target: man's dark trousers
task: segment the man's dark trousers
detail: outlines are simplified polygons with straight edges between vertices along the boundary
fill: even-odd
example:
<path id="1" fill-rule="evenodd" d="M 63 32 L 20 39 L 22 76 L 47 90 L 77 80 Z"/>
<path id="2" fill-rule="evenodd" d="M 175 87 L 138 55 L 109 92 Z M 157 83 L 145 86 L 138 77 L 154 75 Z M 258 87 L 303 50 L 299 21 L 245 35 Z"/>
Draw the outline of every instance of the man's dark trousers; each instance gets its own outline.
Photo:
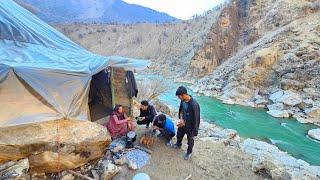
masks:
<path id="1" fill-rule="evenodd" d="M 150 119 L 143 119 L 145 120 L 137 121 L 138 126 L 139 125 L 147 124 L 145 125 L 149 126 L 149 124 L 153 121 Z"/>
<path id="2" fill-rule="evenodd" d="M 173 133 L 162 130 L 161 133 L 164 138 L 168 141 L 170 141 L 175 135 L 175 133 Z"/>
<path id="3" fill-rule="evenodd" d="M 194 144 L 194 131 L 191 129 L 189 129 L 184 126 L 185 127 L 178 128 L 177 137 L 177 145 L 180 146 L 182 145 L 182 141 L 185 134 L 187 135 L 187 137 L 188 143 L 187 141 L 188 146 L 187 153 L 192 153 L 192 151 Z"/>

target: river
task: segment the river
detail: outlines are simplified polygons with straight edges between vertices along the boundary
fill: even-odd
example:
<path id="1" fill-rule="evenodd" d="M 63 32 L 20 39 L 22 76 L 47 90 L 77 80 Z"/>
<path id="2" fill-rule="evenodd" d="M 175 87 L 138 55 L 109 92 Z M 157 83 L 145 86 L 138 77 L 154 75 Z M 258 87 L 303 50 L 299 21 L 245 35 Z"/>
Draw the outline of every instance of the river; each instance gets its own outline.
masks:
<path id="1" fill-rule="evenodd" d="M 266 113 L 266 109 L 248 107 L 237 105 L 230 105 L 224 104 L 219 100 L 209 97 L 193 93 L 189 87 L 189 93 L 199 102 L 201 109 L 201 118 L 209 122 L 214 123 L 224 128 L 236 129 L 242 138 L 251 138 L 261 140 L 275 145 L 280 149 L 287 152 L 296 158 L 304 160 L 312 165 L 320 165 L 320 143 L 307 137 L 307 133 L 309 129 L 319 128 L 318 126 L 310 124 L 302 124 L 292 118 L 275 118 Z M 179 100 L 175 95 L 176 88 L 181 85 L 188 87 L 189 85 L 185 83 L 176 83 L 169 81 L 170 90 L 159 97 L 162 102 L 173 107 L 178 108 L 179 104 Z"/>

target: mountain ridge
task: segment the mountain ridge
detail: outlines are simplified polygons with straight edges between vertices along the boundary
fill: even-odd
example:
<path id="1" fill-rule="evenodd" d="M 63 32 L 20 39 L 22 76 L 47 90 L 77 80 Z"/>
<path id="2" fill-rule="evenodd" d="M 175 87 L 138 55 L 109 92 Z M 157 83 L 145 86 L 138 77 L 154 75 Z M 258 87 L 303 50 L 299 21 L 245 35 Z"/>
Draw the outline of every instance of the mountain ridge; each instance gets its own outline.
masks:
<path id="1" fill-rule="evenodd" d="M 38 17 L 45 21 L 49 23 L 109 23 L 130 24 L 142 22 L 155 23 L 160 23 L 180 21 L 178 19 L 169 15 L 165 13 L 154 10 L 149 8 L 134 4 L 130 4 L 125 2 L 121 0 L 109 0 L 105 1 L 101 0 L 78 0 L 80 1 L 72 0 L 15 0 L 20 4 L 24 4 L 30 6 L 34 8 Z"/>

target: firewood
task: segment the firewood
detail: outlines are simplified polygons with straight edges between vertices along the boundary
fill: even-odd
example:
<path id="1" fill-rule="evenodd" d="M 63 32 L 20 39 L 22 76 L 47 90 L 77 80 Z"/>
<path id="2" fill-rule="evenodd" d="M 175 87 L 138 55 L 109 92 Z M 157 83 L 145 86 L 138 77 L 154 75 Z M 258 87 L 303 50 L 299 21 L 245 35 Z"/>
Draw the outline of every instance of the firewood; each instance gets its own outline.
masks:
<path id="1" fill-rule="evenodd" d="M 94 179 L 99 180 L 99 176 L 96 170 L 91 170 L 92 176 L 93 174 Z"/>
<path id="2" fill-rule="evenodd" d="M 145 136 L 142 136 L 140 139 L 140 144 L 143 144 Z"/>
<path id="3" fill-rule="evenodd" d="M 184 179 L 184 180 L 188 180 L 192 177 L 191 173 L 189 176 Z"/>
<path id="4" fill-rule="evenodd" d="M 154 153 L 153 152 L 153 151 L 144 147 L 143 147 L 136 145 L 135 144 L 134 148 L 144 151 L 150 154 Z"/>
<path id="5" fill-rule="evenodd" d="M 92 178 L 81 174 L 71 170 L 66 171 L 74 175 L 87 180 L 96 180 Z"/>

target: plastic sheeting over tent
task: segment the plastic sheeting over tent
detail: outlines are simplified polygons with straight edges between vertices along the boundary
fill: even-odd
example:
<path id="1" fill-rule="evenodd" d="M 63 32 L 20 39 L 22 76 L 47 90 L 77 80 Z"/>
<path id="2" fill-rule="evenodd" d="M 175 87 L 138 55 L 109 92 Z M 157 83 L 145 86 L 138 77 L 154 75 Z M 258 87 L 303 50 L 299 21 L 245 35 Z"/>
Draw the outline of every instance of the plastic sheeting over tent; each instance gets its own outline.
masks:
<path id="1" fill-rule="evenodd" d="M 92 76 L 108 66 L 115 67 L 123 67 L 127 69 L 139 69 L 144 68 L 148 65 L 149 61 L 131 59 L 117 56 L 105 57 L 93 54 L 76 44 L 60 33 L 26 10 L 21 7 L 11 0 L 0 1 L 0 110 L 0 127 L 44 121 L 65 118 L 65 119 L 88 120 L 88 95 Z"/>

